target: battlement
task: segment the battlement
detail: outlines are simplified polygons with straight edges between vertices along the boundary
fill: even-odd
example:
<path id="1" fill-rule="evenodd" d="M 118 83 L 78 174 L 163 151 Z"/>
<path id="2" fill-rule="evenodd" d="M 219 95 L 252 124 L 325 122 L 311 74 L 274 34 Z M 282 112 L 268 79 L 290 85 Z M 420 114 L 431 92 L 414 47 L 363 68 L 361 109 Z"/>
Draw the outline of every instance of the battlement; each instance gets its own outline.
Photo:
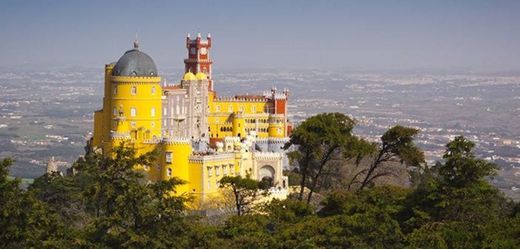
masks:
<path id="1" fill-rule="evenodd" d="M 269 99 L 262 96 L 247 96 L 241 95 L 243 96 L 232 96 L 234 97 L 226 96 L 218 96 L 216 99 L 216 101 L 225 102 L 267 102 L 270 100 Z"/>
<path id="2" fill-rule="evenodd" d="M 235 154 L 233 153 L 217 153 L 213 152 L 215 153 L 205 153 L 195 154 L 195 153 L 190 156 L 189 161 L 191 163 L 202 163 L 214 161 L 229 160 L 234 160 L 235 158 Z"/>
<path id="3" fill-rule="evenodd" d="M 145 144 L 158 144 L 162 141 L 161 140 L 156 138 L 154 139 L 144 139 L 142 143 Z"/>
<path id="4" fill-rule="evenodd" d="M 282 153 L 276 152 L 255 152 L 254 151 L 253 156 L 255 159 L 268 160 L 278 160 L 282 159 L 283 156 Z"/>
<path id="5" fill-rule="evenodd" d="M 130 140 L 131 138 L 130 133 L 128 132 L 118 132 L 112 131 L 110 135 L 112 140 Z"/>
<path id="6" fill-rule="evenodd" d="M 167 138 L 163 138 L 162 141 L 165 144 L 171 145 L 182 144 L 187 145 L 191 145 L 191 140 L 190 138 L 182 137 L 165 137 Z"/>
<path id="7" fill-rule="evenodd" d="M 267 144 L 268 142 L 268 138 L 257 138 L 256 140 L 256 144 L 257 143 Z"/>
<path id="8" fill-rule="evenodd" d="M 288 142 L 289 142 L 290 139 L 288 137 L 280 138 L 270 137 L 268 138 L 258 138 L 256 139 L 256 143 L 267 144 L 284 144 Z"/>
<path id="9" fill-rule="evenodd" d="M 129 83 L 136 84 L 157 83 L 161 81 L 161 77 L 159 76 L 111 76 L 111 78 L 110 78 L 112 82 L 123 83 L 121 84 Z"/>
<path id="10" fill-rule="evenodd" d="M 289 142 L 290 139 L 288 137 L 282 138 L 277 138 L 271 137 L 267 139 L 270 144 L 284 144 L 288 142 Z"/>
<path id="11" fill-rule="evenodd" d="M 188 33 L 186 37 L 186 46 L 189 47 L 189 45 L 207 45 L 205 46 L 211 47 L 211 35 L 209 32 L 206 36 L 206 40 L 203 40 L 201 34 L 199 33 L 197 33 L 197 35 L 195 39 L 191 39 L 191 35 Z"/>
<path id="12" fill-rule="evenodd" d="M 168 84 L 164 83 L 162 87 L 164 91 L 169 90 L 184 90 L 180 84 Z"/>
<path id="13" fill-rule="evenodd" d="M 277 100 L 285 100 L 286 98 L 286 96 L 284 94 L 280 93 L 276 93 L 276 95 L 274 95 L 274 99 Z"/>
<path id="14" fill-rule="evenodd" d="M 225 137 L 224 140 L 225 143 L 227 143 L 240 142 L 241 138 L 240 140 L 240 137 L 236 137 L 228 136 L 230 137 Z"/>

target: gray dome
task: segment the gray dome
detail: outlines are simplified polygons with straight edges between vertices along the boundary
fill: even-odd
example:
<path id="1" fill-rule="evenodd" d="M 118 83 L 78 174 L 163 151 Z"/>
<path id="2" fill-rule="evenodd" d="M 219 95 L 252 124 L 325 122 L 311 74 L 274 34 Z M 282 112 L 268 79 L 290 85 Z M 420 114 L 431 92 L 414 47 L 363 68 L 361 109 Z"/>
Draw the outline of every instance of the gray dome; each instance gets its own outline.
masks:
<path id="1" fill-rule="evenodd" d="M 112 72 L 112 76 L 157 76 L 157 69 L 155 64 L 153 60 L 150 56 L 143 52 L 142 52 L 135 46 L 136 48 L 126 51 L 124 55 L 119 59 L 114 68 Z"/>

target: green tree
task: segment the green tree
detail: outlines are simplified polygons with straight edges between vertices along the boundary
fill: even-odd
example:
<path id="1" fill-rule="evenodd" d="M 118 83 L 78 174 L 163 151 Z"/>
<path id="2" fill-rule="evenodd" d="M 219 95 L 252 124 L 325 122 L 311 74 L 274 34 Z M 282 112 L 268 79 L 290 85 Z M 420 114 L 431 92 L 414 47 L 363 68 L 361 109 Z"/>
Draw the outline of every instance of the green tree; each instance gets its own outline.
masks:
<path id="1" fill-rule="evenodd" d="M 304 218 L 309 216 L 314 215 L 314 209 L 310 205 L 305 202 L 297 200 L 292 199 L 288 199 L 282 200 L 274 199 L 262 207 L 261 213 L 266 214 L 269 219 L 272 223 L 276 225 L 292 224 L 298 222 Z"/>
<path id="2" fill-rule="evenodd" d="M 303 200 L 305 187 L 308 187 L 307 203 L 309 203 L 313 194 L 317 189 L 320 179 L 330 166 L 332 161 L 339 160 L 343 161 L 348 160 L 358 155 L 357 148 L 362 144 L 367 143 L 351 134 L 356 121 L 345 115 L 340 113 L 323 113 L 312 117 L 301 123 L 293 132 L 289 141 L 285 147 L 295 146 L 296 149 L 288 154 L 291 160 L 297 163 L 299 172 L 301 176 L 300 187 L 299 200 Z"/>
<path id="3" fill-rule="evenodd" d="M 122 146 L 117 148 L 109 155 L 92 152 L 77 161 L 73 167 L 77 173 L 72 176 L 61 176 L 57 174 L 45 175 L 36 180 L 30 188 L 30 192 L 50 206 L 66 223 L 71 231 L 75 231 L 74 247 L 79 248 L 187 248 L 188 242 L 185 219 L 185 207 L 186 197 L 174 195 L 175 187 L 183 182 L 174 178 L 170 180 L 151 183 L 146 181 L 144 174 L 137 170 L 136 166 L 153 165 L 155 153 L 136 155 L 135 150 Z"/>
<path id="4" fill-rule="evenodd" d="M 446 151 L 443 157 L 444 162 L 439 162 L 429 170 L 418 186 L 410 195 L 401 216 L 403 230 L 410 233 L 407 239 L 410 248 L 514 248 L 520 240 L 510 239 L 515 237 L 515 230 L 497 229 L 501 225 L 510 228 L 507 224 L 512 224 L 514 219 L 513 204 L 496 188 L 486 181 L 486 177 L 495 174 L 496 165 L 478 158 L 473 153 L 475 144 L 460 135 L 446 145 Z"/>
<path id="5" fill-rule="evenodd" d="M 358 190 L 361 190 L 373 184 L 375 179 L 393 174 L 392 170 L 385 170 L 384 167 L 385 163 L 397 161 L 408 166 L 412 166 L 419 167 L 424 161 L 424 154 L 415 144 L 413 140 L 419 131 L 417 129 L 405 127 L 397 125 L 385 132 L 381 138 L 381 142 L 374 158 L 370 165 L 366 168 L 358 172 L 353 178 L 353 182 L 357 181 L 357 177 L 362 177 Z"/>
<path id="6" fill-rule="evenodd" d="M 60 215 L 62 220 L 72 227 L 81 228 L 92 219 L 84 212 L 82 190 L 89 187 L 90 181 L 78 181 L 80 177 L 68 176 L 65 177 L 56 172 L 50 174 L 46 174 L 40 177 L 35 179 L 28 189 L 35 197 L 47 204 L 52 211 Z"/>
<path id="7" fill-rule="evenodd" d="M 268 183 L 261 181 L 252 180 L 248 174 L 244 179 L 242 176 L 225 176 L 219 181 L 220 185 L 220 188 L 227 189 L 231 190 L 235 200 L 235 204 L 237 215 L 240 216 L 248 213 L 251 209 L 252 204 L 253 204 L 259 195 L 267 195 Z"/>
<path id="8" fill-rule="evenodd" d="M 443 157 L 445 163 L 439 165 L 438 172 L 444 182 L 448 185 L 454 187 L 464 187 L 485 182 L 484 177 L 495 175 L 497 168 L 496 164 L 480 159 L 475 157 L 473 151 L 475 144 L 462 136 L 458 136 L 452 141 L 447 144 L 446 152 Z"/>
<path id="9" fill-rule="evenodd" d="M 85 226 L 86 236 L 86 245 L 101 243 L 102 245 L 114 248 L 181 248 L 185 246 L 179 238 L 184 232 L 185 225 L 183 217 L 185 197 L 170 194 L 176 188 L 174 187 L 184 182 L 174 178 L 167 181 L 160 181 L 153 183 L 146 183 L 143 174 L 135 169 L 140 165 L 153 165 L 155 154 L 154 152 L 141 155 L 136 155 L 133 149 L 121 146 L 116 148 L 110 156 L 94 153 L 88 154 L 83 160 L 79 160 L 75 167 L 79 173 L 75 179 L 86 179 L 90 184 L 81 193 L 85 206 L 85 210 L 94 220 Z"/>
<path id="10" fill-rule="evenodd" d="M 18 179 L 8 179 L 8 169 L 11 165 L 13 161 L 10 159 L 4 159 L 0 161 L 0 248 L 70 248 L 72 245 L 69 240 L 71 235 L 58 216 L 49 209 L 45 203 L 37 199 L 30 193 L 19 188 L 20 183 Z"/>

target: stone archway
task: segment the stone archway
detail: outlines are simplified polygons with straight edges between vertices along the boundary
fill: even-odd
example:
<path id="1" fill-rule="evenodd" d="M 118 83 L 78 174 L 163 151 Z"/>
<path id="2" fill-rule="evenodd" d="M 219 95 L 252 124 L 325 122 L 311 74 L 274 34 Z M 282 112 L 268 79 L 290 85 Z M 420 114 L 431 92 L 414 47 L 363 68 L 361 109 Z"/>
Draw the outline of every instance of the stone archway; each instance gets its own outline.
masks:
<path id="1" fill-rule="evenodd" d="M 269 187 L 273 187 L 274 186 L 275 170 L 273 166 L 269 165 L 265 165 L 261 167 L 260 168 L 258 174 L 259 177 L 258 177 L 261 181 L 266 182 Z"/>

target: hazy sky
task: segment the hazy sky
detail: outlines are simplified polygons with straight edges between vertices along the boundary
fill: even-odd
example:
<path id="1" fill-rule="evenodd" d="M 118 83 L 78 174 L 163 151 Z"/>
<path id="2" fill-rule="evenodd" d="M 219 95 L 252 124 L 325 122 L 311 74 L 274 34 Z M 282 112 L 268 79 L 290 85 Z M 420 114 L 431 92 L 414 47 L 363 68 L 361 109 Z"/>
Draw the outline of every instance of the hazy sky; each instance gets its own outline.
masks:
<path id="1" fill-rule="evenodd" d="M 283 69 L 306 68 L 339 68 L 368 70 L 447 69 L 465 69 L 487 71 L 520 70 L 520 1 L 479 0 L 455 1 L 282 1 L 92 1 L 56 1 L 0 0 L 0 67 L 24 65 L 28 67 L 51 66 L 63 67 L 76 66 L 102 68 L 104 64 L 116 60 L 130 47 L 137 31 L 142 49 L 153 57 L 159 68 L 181 68 L 185 54 L 185 35 L 211 32 L 214 41 L 212 53 L 216 69 L 249 68 L 279 68 Z"/>

